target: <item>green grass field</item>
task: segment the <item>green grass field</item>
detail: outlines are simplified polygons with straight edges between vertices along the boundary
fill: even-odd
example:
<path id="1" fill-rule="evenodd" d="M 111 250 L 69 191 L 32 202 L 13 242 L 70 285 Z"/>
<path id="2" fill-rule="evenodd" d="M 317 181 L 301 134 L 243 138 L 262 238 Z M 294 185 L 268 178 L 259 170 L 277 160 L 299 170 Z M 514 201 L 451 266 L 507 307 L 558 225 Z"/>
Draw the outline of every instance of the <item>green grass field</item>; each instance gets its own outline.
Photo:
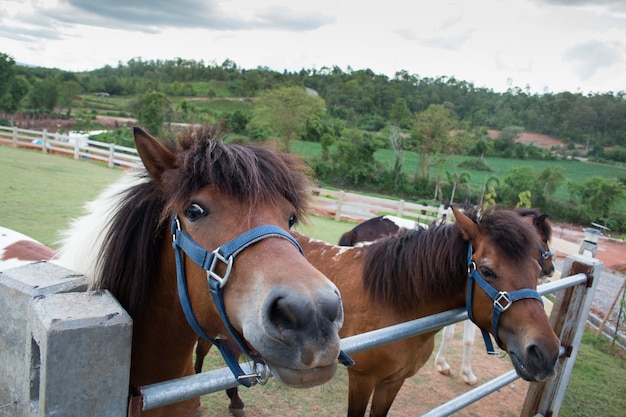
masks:
<path id="1" fill-rule="evenodd" d="M 19 231 L 49 245 L 54 245 L 58 232 L 66 227 L 71 219 L 83 213 L 83 204 L 92 199 L 107 185 L 119 178 L 122 173 L 121 169 L 110 169 L 101 164 L 54 155 L 45 155 L 37 151 L 0 146 L 0 195 L 0 225 Z M 583 340 L 560 415 L 564 417 L 591 417 L 623 415 L 626 405 L 626 362 L 622 354 L 611 353 L 611 349 L 607 342 L 587 334 Z M 330 383 L 307 390 L 289 389 L 272 380 L 265 387 L 255 387 L 246 394 L 245 401 L 263 408 L 278 413 L 291 403 L 297 402 L 305 406 L 298 406 L 302 416 L 346 414 L 347 378 L 345 369 L 341 369 Z M 332 219 L 313 216 L 308 226 L 297 228 L 303 233 L 328 242 L 336 242 L 341 234 L 355 225 L 351 222 L 336 222 Z M 227 402 L 224 393 L 203 396 L 203 404 L 216 413 L 210 415 L 226 415 Z M 206 370 L 225 366 L 213 351 L 206 363 Z"/>

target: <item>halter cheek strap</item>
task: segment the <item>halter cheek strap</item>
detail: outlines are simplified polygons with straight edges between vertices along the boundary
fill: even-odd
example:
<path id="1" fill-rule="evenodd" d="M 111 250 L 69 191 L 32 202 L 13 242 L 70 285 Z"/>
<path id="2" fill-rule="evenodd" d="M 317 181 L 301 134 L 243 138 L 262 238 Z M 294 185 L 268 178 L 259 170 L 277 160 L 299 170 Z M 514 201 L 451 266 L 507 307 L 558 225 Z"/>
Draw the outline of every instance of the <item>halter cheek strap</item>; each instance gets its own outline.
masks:
<path id="1" fill-rule="evenodd" d="M 227 316 L 223 295 L 223 288 L 227 282 L 236 256 L 244 249 L 266 238 L 273 237 L 283 238 L 289 241 L 304 255 L 300 246 L 292 236 L 278 226 L 266 225 L 254 228 L 238 236 L 224 245 L 211 252 L 207 251 L 193 240 L 185 231 L 181 229 L 178 217 L 173 215 L 171 229 L 176 260 L 178 294 L 183 311 L 189 324 L 199 336 L 215 345 L 220 351 L 226 363 L 240 384 L 248 387 L 252 385 L 252 378 L 256 378 L 259 383 L 267 376 L 267 369 L 264 374 L 247 374 L 242 370 L 234 353 L 222 339 L 211 338 L 202 328 L 194 315 L 189 297 L 181 250 L 191 259 L 206 271 L 211 295 L 221 319 L 230 335 L 242 352 L 254 360 L 255 364 L 264 364 L 262 359 L 251 353 L 244 342 L 234 328 Z M 355 363 L 341 350 L 339 358 L 342 364 L 348 366 Z M 220 262 L 225 264 L 226 270 L 222 277 L 215 271 Z"/>
<path id="2" fill-rule="evenodd" d="M 543 263 L 549 258 L 553 255 L 553 254 L 550 249 L 546 250 L 540 245 L 539 248 L 540 254 L 541 252 L 541 257 L 538 262 L 540 266 L 543 266 Z"/>
<path id="3" fill-rule="evenodd" d="M 472 257 L 473 252 L 471 243 L 469 243 L 467 259 L 468 265 L 468 287 L 467 292 L 466 307 L 469 319 L 473 322 L 480 328 L 488 354 L 498 354 L 494 348 L 489 333 L 480 326 L 474 318 L 472 305 L 474 282 L 478 284 L 493 301 L 492 329 L 492 333 L 498 346 L 502 346 L 501 341 L 498 336 L 498 327 L 501 314 L 509 308 L 512 304 L 515 301 L 527 298 L 533 298 L 539 300 L 543 304 L 542 298 L 536 290 L 526 288 L 509 292 L 496 290 L 486 281 L 478 271 Z"/>

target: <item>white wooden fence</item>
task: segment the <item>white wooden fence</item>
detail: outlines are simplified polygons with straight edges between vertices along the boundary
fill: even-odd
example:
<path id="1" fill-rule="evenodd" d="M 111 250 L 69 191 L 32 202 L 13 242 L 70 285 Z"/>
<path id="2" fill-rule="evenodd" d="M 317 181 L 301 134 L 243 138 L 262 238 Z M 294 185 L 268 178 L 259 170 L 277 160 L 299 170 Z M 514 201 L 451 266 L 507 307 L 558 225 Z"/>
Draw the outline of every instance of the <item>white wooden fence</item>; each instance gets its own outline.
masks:
<path id="1" fill-rule="evenodd" d="M 140 161 L 136 149 L 113 144 L 75 137 L 68 134 L 49 133 L 44 129 L 43 131 L 23 129 L 12 127 L 0 126 L 0 144 L 33 149 L 39 149 L 44 153 L 50 153 L 71 156 L 75 159 L 81 158 L 105 163 L 111 168 L 115 166 L 124 167 L 131 167 Z"/>

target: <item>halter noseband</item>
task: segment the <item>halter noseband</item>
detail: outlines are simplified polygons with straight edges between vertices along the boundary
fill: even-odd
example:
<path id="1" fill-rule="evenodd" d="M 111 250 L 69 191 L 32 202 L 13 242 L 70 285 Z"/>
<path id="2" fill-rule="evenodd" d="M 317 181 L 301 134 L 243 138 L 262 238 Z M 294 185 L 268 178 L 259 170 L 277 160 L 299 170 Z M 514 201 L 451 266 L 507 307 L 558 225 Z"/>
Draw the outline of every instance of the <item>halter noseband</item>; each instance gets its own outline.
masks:
<path id="1" fill-rule="evenodd" d="M 171 229 L 176 260 L 178 294 L 183 311 L 189 324 L 199 336 L 215 345 L 219 350 L 224 360 L 240 384 L 249 387 L 253 384 L 251 379 L 255 378 L 259 383 L 268 377 L 267 366 L 259 373 L 247 374 L 242 370 L 234 353 L 222 339 L 214 339 L 207 335 L 198 322 L 193 312 L 190 301 L 182 258 L 181 250 L 192 260 L 206 271 L 211 295 L 221 319 L 230 335 L 236 343 L 242 353 L 253 359 L 254 363 L 264 365 L 263 360 L 251 353 L 242 339 L 235 330 L 227 316 L 223 295 L 223 288 L 227 282 L 236 256 L 244 249 L 266 238 L 273 237 L 283 238 L 289 241 L 304 255 L 300 246 L 290 234 L 278 226 L 268 225 L 260 226 L 250 230 L 236 237 L 227 243 L 211 252 L 206 250 L 194 241 L 180 226 L 180 222 L 176 213 L 172 219 Z M 347 366 L 355 363 L 341 350 L 339 357 L 340 362 Z M 225 264 L 226 270 L 222 277 L 214 270 L 220 262 Z"/>
<path id="2" fill-rule="evenodd" d="M 480 328 L 488 354 L 499 354 L 494 349 L 489 333 L 480 326 L 479 326 L 474 317 L 472 305 L 474 281 L 478 284 L 493 301 L 492 332 L 498 346 L 501 346 L 501 342 L 498 336 L 498 326 L 501 313 L 505 311 L 516 301 L 527 298 L 533 298 L 539 300 L 543 304 L 540 294 L 535 290 L 527 288 L 513 291 L 514 292 L 498 291 L 487 282 L 478 271 L 475 263 L 472 259 L 473 252 L 471 243 L 469 243 L 467 259 L 468 267 L 468 287 L 467 292 L 466 307 L 469 319 L 473 322 Z"/>

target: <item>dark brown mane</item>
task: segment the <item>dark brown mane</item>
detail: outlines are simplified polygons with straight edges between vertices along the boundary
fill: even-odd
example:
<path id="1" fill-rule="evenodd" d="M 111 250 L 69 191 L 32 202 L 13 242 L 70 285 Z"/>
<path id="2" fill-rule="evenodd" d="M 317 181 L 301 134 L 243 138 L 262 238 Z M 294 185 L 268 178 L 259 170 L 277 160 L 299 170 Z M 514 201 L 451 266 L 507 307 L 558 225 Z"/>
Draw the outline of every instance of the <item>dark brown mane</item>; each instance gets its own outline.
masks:
<path id="1" fill-rule="evenodd" d="M 369 248 L 364 265 L 363 284 L 372 298 L 400 310 L 413 308 L 432 298 L 442 297 L 457 290 L 467 280 L 467 254 L 468 242 L 463 239 L 460 228 L 455 224 L 440 226 L 433 226 L 428 229 L 406 230 L 397 235 L 387 237 L 373 243 Z M 507 210 L 499 210 L 485 212 L 478 220 L 492 243 L 513 263 L 532 255 L 535 245 L 532 228 L 521 220 L 519 215 Z"/>
<path id="2" fill-rule="evenodd" d="M 190 195 L 207 185 L 215 185 L 222 192 L 248 204 L 251 209 L 261 200 L 275 202 L 282 196 L 295 206 L 297 218 L 302 219 L 306 213 L 309 196 L 309 170 L 302 160 L 292 155 L 276 153 L 265 147 L 253 144 L 241 145 L 227 145 L 215 136 L 220 134 L 215 127 L 204 127 L 197 130 L 188 130 L 179 135 L 176 148 L 177 162 L 180 168 L 164 175 L 165 194 L 170 196 L 167 208 L 185 201 Z"/>
<path id="3" fill-rule="evenodd" d="M 280 198 L 285 198 L 294 206 L 296 217 L 301 220 L 306 213 L 309 194 L 309 173 L 304 163 L 294 156 L 276 153 L 259 145 L 228 145 L 221 141 L 215 128 L 205 127 L 195 130 L 189 130 L 180 135 L 177 142 L 170 142 L 165 145 L 177 156 L 178 168 L 164 174 L 164 189 L 160 189 L 151 179 L 133 186 L 120 194 L 118 210 L 112 218 L 99 255 L 100 287 L 109 289 L 133 318 L 138 316 L 149 299 L 151 278 L 155 277 L 163 239 L 169 239 L 169 221 L 174 206 L 187 201 L 192 194 L 207 185 L 215 185 L 222 192 L 248 204 L 251 211 L 259 201 L 278 202 Z"/>

